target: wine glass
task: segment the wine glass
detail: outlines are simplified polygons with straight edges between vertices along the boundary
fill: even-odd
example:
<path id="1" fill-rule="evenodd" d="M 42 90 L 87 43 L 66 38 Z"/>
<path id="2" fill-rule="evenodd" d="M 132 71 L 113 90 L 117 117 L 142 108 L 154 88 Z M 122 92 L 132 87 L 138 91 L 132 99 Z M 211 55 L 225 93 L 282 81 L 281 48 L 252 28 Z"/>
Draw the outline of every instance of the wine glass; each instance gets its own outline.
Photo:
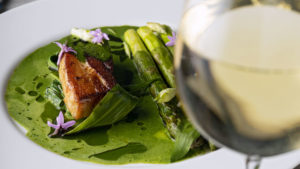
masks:
<path id="1" fill-rule="evenodd" d="M 187 115 L 203 136 L 211 140 L 218 146 L 224 146 L 246 154 L 247 158 L 247 168 L 258 168 L 262 157 L 280 154 L 300 147 L 300 13 L 300 0 L 185 0 L 185 9 L 178 32 L 175 53 L 175 65 L 176 81 L 180 99 Z"/>

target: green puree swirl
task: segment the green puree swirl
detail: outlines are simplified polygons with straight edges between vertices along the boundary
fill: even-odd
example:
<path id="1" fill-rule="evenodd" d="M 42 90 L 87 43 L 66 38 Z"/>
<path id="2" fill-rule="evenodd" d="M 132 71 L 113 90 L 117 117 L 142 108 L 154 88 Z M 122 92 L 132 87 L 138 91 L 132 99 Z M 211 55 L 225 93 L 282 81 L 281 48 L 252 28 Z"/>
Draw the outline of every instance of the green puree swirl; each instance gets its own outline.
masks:
<path id="1" fill-rule="evenodd" d="M 93 129 L 76 134 L 59 138 L 48 138 L 51 130 L 47 125 L 47 121 L 51 121 L 55 119 L 59 112 L 53 105 L 44 98 L 45 89 L 50 85 L 54 78 L 50 73 L 47 64 L 49 57 L 57 54 L 58 50 L 56 44 L 51 43 L 38 49 L 22 60 L 15 69 L 8 82 L 5 98 L 8 112 L 13 119 L 27 129 L 26 136 L 33 141 L 48 150 L 69 158 L 79 160 L 105 164 L 149 163 L 169 163 L 174 146 L 174 142 L 168 136 L 161 120 L 156 106 L 151 97 L 147 96 L 142 97 L 136 108 L 124 119 L 111 126 L 101 127 Z M 110 45 L 114 63 L 114 74 L 119 84 L 123 85 L 134 84 L 141 82 L 131 60 L 126 57 L 121 39 L 123 34 L 127 29 L 137 27 L 127 26 L 120 26 L 118 27 L 103 27 L 102 31 L 108 33 L 111 38 Z M 72 37 L 67 36 L 60 41 L 63 41 Z M 196 154 L 202 153 L 198 151 Z"/>

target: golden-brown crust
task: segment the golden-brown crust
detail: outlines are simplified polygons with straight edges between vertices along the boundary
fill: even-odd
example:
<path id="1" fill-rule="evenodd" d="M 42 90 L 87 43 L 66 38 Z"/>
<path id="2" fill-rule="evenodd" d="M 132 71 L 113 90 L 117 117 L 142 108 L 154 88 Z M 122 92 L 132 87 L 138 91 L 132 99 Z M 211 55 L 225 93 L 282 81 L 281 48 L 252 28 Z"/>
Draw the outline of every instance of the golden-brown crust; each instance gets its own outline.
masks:
<path id="1" fill-rule="evenodd" d="M 65 53 L 62 58 L 59 68 L 59 77 L 62 84 L 63 92 L 65 96 L 64 101 L 68 109 L 76 120 L 85 117 L 87 117 L 95 106 L 115 84 L 115 81 L 113 77 L 111 72 L 104 71 L 104 75 L 102 75 L 103 71 L 101 70 L 104 68 L 97 68 L 100 66 L 104 66 L 102 62 L 94 58 L 90 59 L 91 63 L 93 67 L 89 64 L 80 62 L 75 56 L 70 53 Z M 112 78 L 112 83 L 106 80 L 111 80 Z"/>
<path id="2" fill-rule="evenodd" d="M 112 75 L 113 67 L 112 60 L 106 61 L 107 62 L 102 62 L 97 59 L 93 57 L 87 56 L 87 62 L 89 65 L 91 67 L 96 70 L 96 71 L 99 75 L 103 81 L 103 83 L 107 88 L 111 89 L 116 83 L 115 79 Z"/>

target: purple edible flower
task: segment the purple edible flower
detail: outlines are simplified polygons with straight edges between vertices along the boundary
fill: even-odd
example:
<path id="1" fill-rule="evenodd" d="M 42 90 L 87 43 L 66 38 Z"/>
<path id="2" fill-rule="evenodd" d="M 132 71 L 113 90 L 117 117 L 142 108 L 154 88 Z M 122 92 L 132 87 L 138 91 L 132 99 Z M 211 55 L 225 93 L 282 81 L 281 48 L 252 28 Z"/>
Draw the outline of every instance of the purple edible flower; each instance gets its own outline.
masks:
<path id="1" fill-rule="evenodd" d="M 67 53 L 68 52 L 72 52 L 76 54 L 77 52 L 73 49 L 70 47 L 66 46 L 66 44 L 62 44 L 58 42 L 54 42 L 55 44 L 61 48 L 61 50 L 58 56 L 57 64 L 59 67 L 60 62 L 62 58 L 62 55 L 66 52 Z"/>
<path id="2" fill-rule="evenodd" d="M 172 32 L 172 36 L 168 36 L 168 39 L 171 40 L 164 45 L 168 46 L 174 46 L 176 41 L 176 36 L 175 32 Z"/>
<path id="3" fill-rule="evenodd" d="M 107 34 L 102 32 L 101 29 L 96 29 L 95 31 L 91 31 L 90 34 L 93 36 L 95 37 L 92 39 L 93 44 L 94 43 L 103 43 L 103 38 L 107 40 L 110 40 Z"/>
<path id="4" fill-rule="evenodd" d="M 69 122 L 64 123 L 64 117 L 62 112 L 61 110 L 57 118 L 56 119 L 57 123 L 56 125 L 51 123 L 50 121 L 47 122 L 48 126 L 53 128 L 56 130 L 50 135 L 49 136 L 51 137 L 61 133 L 61 132 L 65 131 L 70 127 L 72 126 L 77 122 L 73 120 L 71 121 L 67 121 Z"/>

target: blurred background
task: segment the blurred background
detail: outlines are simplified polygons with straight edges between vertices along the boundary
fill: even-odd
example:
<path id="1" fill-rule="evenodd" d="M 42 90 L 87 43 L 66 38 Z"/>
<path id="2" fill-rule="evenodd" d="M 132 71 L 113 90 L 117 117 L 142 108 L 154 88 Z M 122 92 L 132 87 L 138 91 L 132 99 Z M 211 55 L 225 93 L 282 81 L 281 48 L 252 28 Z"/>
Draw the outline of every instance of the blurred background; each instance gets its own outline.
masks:
<path id="1" fill-rule="evenodd" d="M 4 12 L 5 11 L 16 7 L 24 4 L 30 2 L 35 1 L 33 0 L 0 0 L 0 13 Z"/>

